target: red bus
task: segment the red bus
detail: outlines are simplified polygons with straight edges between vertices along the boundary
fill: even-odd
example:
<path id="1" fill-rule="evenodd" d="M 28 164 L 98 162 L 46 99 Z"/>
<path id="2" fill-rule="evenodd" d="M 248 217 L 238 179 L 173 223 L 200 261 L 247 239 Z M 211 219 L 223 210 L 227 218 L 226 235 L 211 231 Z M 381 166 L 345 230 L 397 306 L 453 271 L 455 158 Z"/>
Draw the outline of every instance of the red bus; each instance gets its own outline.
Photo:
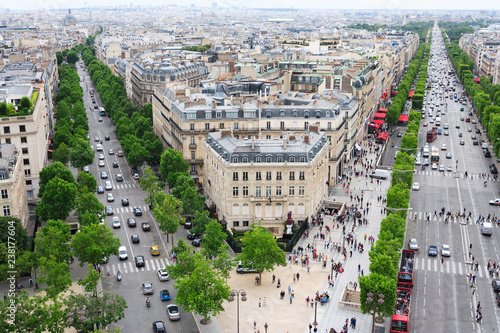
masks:
<path id="1" fill-rule="evenodd" d="M 437 136 L 437 128 L 433 128 L 433 129 L 427 132 L 427 142 L 432 142 L 436 140 Z"/>
<path id="2" fill-rule="evenodd" d="M 394 314 L 392 317 L 390 333 L 409 333 L 409 328 L 411 309 L 411 305 L 412 289 L 408 288 L 397 288 L 397 292 L 396 303 Z"/>

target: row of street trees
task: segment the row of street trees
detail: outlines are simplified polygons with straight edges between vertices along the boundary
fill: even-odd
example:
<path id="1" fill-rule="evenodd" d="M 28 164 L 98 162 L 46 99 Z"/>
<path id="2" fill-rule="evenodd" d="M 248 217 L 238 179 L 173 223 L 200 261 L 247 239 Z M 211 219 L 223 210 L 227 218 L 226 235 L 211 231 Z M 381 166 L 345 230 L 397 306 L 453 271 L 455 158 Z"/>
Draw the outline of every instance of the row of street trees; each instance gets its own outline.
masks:
<path id="1" fill-rule="evenodd" d="M 407 212 L 410 198 L 410 191 L 413 181 L 414 158 L 410 155 L 415 153 L 418 145 L 418 131 L 422 115 L 417 111 L 410 111 L 408 129 L 402 139 L 402 151 L 397 154 L 392 174 L 391 185 L 388 190 L 386 207 L 387 217 L 382 219 L 379 237 L 369 253 L 370 261 L 370 275 L 359 276 L 361 309 L 363 313 L 367 313 L 381 317 L 387 317 L 393 314 L 396 298 L 397 275 L 401 256 L 400 252 L 404 244 Z M 408 70 L 409 77 L 405 77 L 402 83 L 405 89 L 411 85 L 417 74 Z M 369 294 L 384 295 L 384 301 L 381 305 L 374 301 L 368 302 Z M 429 37 L 427 46 L 421 44 L 421 49 L 425 50 L 425 54 L 421 54 L 415 59 L 420 62 L 421 57 L 429 53 L 431 41 Z M 423 89 L 425 94 L 425 85 L 426 77 L 419 75 L 418 89 Z M 409 96 L 407 91 L 403 96 Z M 409 81 L 410 76 L 414 79 Z M 402 90 L 398 89 L 398 94 Z M 424 73 L 427 67 L 425 65 Z"/>

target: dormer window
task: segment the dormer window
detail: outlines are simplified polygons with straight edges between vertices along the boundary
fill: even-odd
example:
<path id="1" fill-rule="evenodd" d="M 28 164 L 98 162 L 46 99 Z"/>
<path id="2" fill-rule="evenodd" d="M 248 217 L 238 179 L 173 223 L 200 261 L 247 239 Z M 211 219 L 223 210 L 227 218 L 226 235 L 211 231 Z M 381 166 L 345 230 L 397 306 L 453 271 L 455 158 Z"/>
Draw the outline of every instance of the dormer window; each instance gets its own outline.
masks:
<path id="1" fill-rule="evenodd" d="M 293 117 L 298 117 L 298 111 L 294 110 L 293 113 Z"/>
<path id="2" fill-rule="evenodd" d="M 266 111 L 266 116 L 267 118 L 271 118 L 271 111 Z"/>
<path id="3" fill-rule="evenodd" d="M 316 113 L 316 118 L 320 118 L 321 116 L 321 111 L 317 110 Z"/>
<path id="4" fill-rule="evenodd" d="M 304 111 L 304 116 L 305 118 L 309 118 L 309 111 Z"/>
<path id="5" fill-rule="evenodd" d="M 281 110 L 280 113 L 280 117 L 283 118 L 285 117 L 285 111 Z"/>

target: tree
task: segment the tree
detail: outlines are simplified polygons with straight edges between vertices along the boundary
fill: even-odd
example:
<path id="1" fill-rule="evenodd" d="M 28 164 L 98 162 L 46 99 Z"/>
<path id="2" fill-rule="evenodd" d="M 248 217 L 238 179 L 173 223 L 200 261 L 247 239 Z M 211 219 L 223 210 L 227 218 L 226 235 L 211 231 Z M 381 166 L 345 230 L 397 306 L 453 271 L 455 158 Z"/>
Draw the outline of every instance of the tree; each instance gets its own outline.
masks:
<path id="1" fill-rule="evenodd" d="M 73 209 L 74 207 L 76 196 L 78 190 L 75 184 L 66 181 L 58 178 L 54 178 L 48 182 L 44 189 L 44 193 L 35 210 L 37 214 L 42 221 L 47 221 L 51 219 L 60 220 L 65 220 Z"/>
<path id="2" fill-rule="evenodd" d="M 197 193 L 196 189 L 192 187 L 188 187 L 182 194 L 181 197 L 184 214 L 193 215 L 198 211 L 202 211 L 204 206 L 203 200 L 202 200 L 201 196 Z"/>
<path id="3" fill-rule="evenodd" d="M 19 108 L 22 109 L 29 109 L 31 106 L 31 102 L 29 98 L 25 96 L 20 99 Z"/>
<path id="4" fill-rule="evenodd" d="M 212 258 L 218 257 L 220 253 L 221 248 L 227 238 L 227 234 L 223 232 L 221 224 L 217 220 L 211 219 L 209 223 L 206 226 L 205 233 L 203 238 L 204 242 L 203 244 L 204 248 L 203 250 L 207 257 Z"/>
<path id="5" fill-rule="evenodd" d="M 396 299 L 396 280 L 393 278 L 388 278 L 387 276 L 373 273 L 367 276 L 359 276 L 360 294 L 361 310 L 363 314 L 371 314 L 373 317 L 372 332 L 375 322 L 375 316 L 384 317 L 393 316 Z M 384 295 L 383 302 L 381 305 L 378 301 L 378 295 Z M 368 302 L 368 293 L 373 293 L 372 302 Z"/>
<path id="6" fill-rule="evenodd" d="M 170 148 L 163 152 L 161 156 L 160 167 L 160 173 L 167 182 L 168 186 L 172 188 L 175 186 L 177 176 L 177 173 L 182 173 L 187 174 L 189 167 L 189 163 L 184 160 L 181 152 L 178 152 Z"/>
<path id="7" fill-rule="evenodd" d="M 0 216 L 0 244 L 7 244 L 8 240 L 10 243 L 14 242 L 16 250 L 21 252 L 27 250 L 29 245 L 28 240 L 29 240 L 28 233 L 26 229 L 22 224 L 20 219 L 15 217 L 7 216 Z"/>
<path id="8" fill-rule="evenodd" d="M 101 278 L 102 274 L 97 271 L 99 270 L 94 269 L 92 265 L 93 264 L 88 264 L 88 271 L 87 276 L 78 282 L 78 284 L 84 286 L 85 291 L 90 293 L 91 291 L 94 297 L 98 297 L 98 290 L 97 288 L 100 277 Z"/>
<path id="9" fill-rule="evenodd" d="M 259 281 L 262 281 L 261 276 L 263 270 L 271 271 L 275 269 L 275 265 L 286 265 L 286 256 L 284 251 L 278 247 L 276 240 L 271 233 L 261 226 L 259 221 L 258 225 L 252 224 L 251 226 L 253 230 L 245 232 L 244 236 L 242 240 L 243 245 L 242 252 L 238 257 L 244 266 L 256 269 L 259 273 Z"/>
<path id="10" fill-rule="evenodd" d="M 210 223 L 211 219 L 209 217 L 209 212 L 205 210 L 201 210 L 203 211 L 197 211 L 194 213 L 193 224 L 193 232 L 198 234 L 201 235 L 205 234 L 206 228 L 206 226 Z"/>
<path id="11" fill-rule="evenodd" d="M 195 185 L 195 183 L 193 179 L 188 175 L 184 173 L 179 173 L 175 174 L 176 178 L 175 177 L 176 183 L 172 186 L 176 186 L 172 189 L 171 194 L 173 195 L 177 198 L 180 199 L 182 198 L 182 194 L 186 191 L 187 188 L 196 186 Z"/>
<path id="12" fill-rule="evenodd" d="M 7 107 L 7 103 L 5 102 L 1 102 L 0 105 L 0 116 L 6 116 L 8 112 Z"/>
<path id="13" fill-rule="evenodd" d="M 77 52 L 73 51 L 69 51 L 66 57 L 66 61 L 70 64 L 74 65 L 79 59 Z"/>
<path id="14" fill-rule="evenodd" d="M 67 290 L 72 283 L 71 273 L 69 267 L 68 262 L 58 262 L 53 254 L 48 257 L 43 257 L 39 258 L 39 274 L 38 283 L 45 284 L 47 285 L 46 291 L 47 295 L 51 300 L 57 297 L 57 295 Z"/>
<path id="15" fill-rule="evenodd" d="M 59 51 L 54 55 L 56 55 L 57 63 L 58 66 L 62 64 L 63 60 L 63 56 L 61 52 Z"/>
<path id="16" fill-rule="evenodd" d="M 97 190 L 97 182 L 95 178 L 91 173 L 87 173 L 83 171 L 79 173 L 78 178 L 78 185 L 77 183 L 78 188 L 81 193 L 86 192 L 95 193 Z"/>
<path id="17" fill-rule="evenodd" d="M 67 145 L 66 143 L 62 142 L 54 152 L 53 155 L 53 160 L 56 161 L 60 162 L 65 165 L 69 162 L 69 158 L 70 150 Z"/>
<path id="18" fill-rule="evenodd" d="M 129 163 L 133 166 L 139 167 L 143 165 L 145 161 L 147 161 L 149 156 L 148 152 L 142 145 L 137 142 L 135 142 L 132 146 L 129 153 L 127 155 L 127 159 Z"/>
<path id="19" fill-rule="evenodd" d="M 98 221 L 104 220 L 105 216 L 104 212 L 105 208 L 104 206 L 93 193 L 89 192 L 83 192 L 78 195 L 78 200 L 76 200 L 76 208 L 75 215 L 77 215 L 80 223 L 83 224 L 83 221 L 80 220 L 80 217 L 84 216 L 85 213 L 89 212 L 94 214 L 98 216 Z"/>
<path id="20" fill-rule="evenodd" d="M 225 282 L 224 277 L 219 274 L 201 254 L 198 253 L 192 257 L 194 262 L 194 268 L 191 274 L 183 277 L 176 280 L 174 287 L 178 290 L 176 298 L 176 302 L 180 305 L 187 311 L 196 313 L 202 316 L 206 323 L 210 318 L 225 310 L 222 305 L 224 301 L 229 299 L 230 293 L 230 288 Z"/>
<path id="21" fill-rule="evenodd" d="M 229 244 L 223 243 L 217 251 L 218 253 L 216 257 L 212 261 L 213 267 L 217 269 L 223 277 L 227 280 L 230 276 L 230 272 L 236 265 L 236 263 L 229 253 Z"/>
<path id="22" fill-rule="evenodd" d="M 153 214 L 160 226 L 160 228 L 163 232 L 167 233 L 167 243 L 169 234 L 175 234 L 177 231 L 180 224 L 184 222 L 184 218 L 182 215 L 182 205 L 180 201 L 171 195 L 165 197 L 163 204 L 156 204 L 153 209 Z M 174 240 L 172 236 L 172 246 L 174 246 Z"/>
<path id="23" fill-rule="evenodd" d="M 76 140 L 71 149 L 70 154 L 70 162 L 71 166 L 77 168 L 81 168 L 85 166 L 93 163 L 95 155 L 88 141 L 81 138 Z"/>
<path id="24" fill-rule="evenodd" d="M 151 121 L 153 120 L 152 111 L 152 105 L 151 103 L 147 103 L 142 107 L 140 112 L 142 116 L 151 120 Z"/>
<path id="25" fill-rule="evenodd" d="M 86 263 L 94 264 L 101 263 L 106 256 L 108 258 L 112 255 L 118 255 L 118 249 L 121 244 L 120 240 L 115 235 L 111 230 L 111 229 L 99 224 L 87 225 L 81 226 L 81 231 L 73 236 L 71 243 L 71 248 L 73 249 L 74 255 L 79 259 L 81 267 Z"/>
<path id="26" fill-rule="evenodd" d="M 59 220 L 49 220 L 44 228 L 39 229 L 34 240 L 35 244 L 35 252 L 38 258 L 48 258 L 52 256 L 59 262 L 69 262 L 71 257 L 71 250 L 69 244 L 71 238 L 70 225 Z"/>
<path id="27" fill-rule="evenodd" d="M 139 184 L 142 190 L 148 193 L 148 195 L 145 199 L 146 204 L 153 204 L 156 193 L 158 193 L 161 189 L 158 183 L 159 179 L 158 178 L 154 173 L 151 167 L 146 167 L 148 168 L 145 168 L 143 177 L 140 180 Z"/>
<path id="28" fill-rule="evenodd" d="M 66 182 L 76 184 L 74 177 L 70 170 L 64 166 L 61 162 L 55 162 L 42 169 L 39 174 L 40 179 L 39 184 L 40 188 L 39 189 L 38 196 L 41 198 L 44 192 L 46 184 L 51 180 L 56 177 L 66 181 Z"/>

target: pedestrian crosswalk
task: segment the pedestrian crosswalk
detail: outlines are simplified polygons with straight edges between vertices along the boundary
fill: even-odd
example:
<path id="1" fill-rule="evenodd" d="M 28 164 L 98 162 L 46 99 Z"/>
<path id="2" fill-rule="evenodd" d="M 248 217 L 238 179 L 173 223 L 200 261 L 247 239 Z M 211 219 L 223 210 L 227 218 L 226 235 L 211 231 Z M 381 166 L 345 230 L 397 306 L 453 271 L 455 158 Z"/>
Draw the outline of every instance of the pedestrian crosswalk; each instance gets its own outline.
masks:
<path id="1" fill-rule="evenodd" d="M 115 189 L 124 189 L 131 188 L 135 188 L 138 186 L 134 183 L 120 183 L 122 184 L 117 184 L 115 185 Z"/>
<path id="2" fill-rule="evenodd" d="M 429 222 L 440 222 L 444 223 L 446 216 L 439 216 L 439 214 L 434 215 L 434 212 L 431 211 L 427 212 L 420 212 L 415 211 L 410 214 L 410 218 L 425 222 L 427 221 L 427 216 L 429 216 Z M 449 223 L 462 224 L 467 224 L 480 226 L 482 224 L 478 220 L 478 216 L 472 216 L 467 219 L 468 216 L 467 213 L 465 218 L 460 217 L 454 218 L 448 218 Z M 495 223 L 492 224 L 496 227 L 499 227 L 499 225 Z M 485 220 L 486 222 L 486 215 Z"/>
<path id="3" fill-rule="evenodd" d="M 121 214 L 129 213 L 133 213 L 133 208 L 138 207 L 142 210 L 143 213 L 150 210 L 148 206 L 124 206 L 126 207 L 121 206 L 119 207 L 115 209 L 115 213 L 123 213 Z"/>
<path id="4" fill-rule="evenodd" d="M 135 266 L 134 259 L 129 257 L 126 261 L 121 261 L 116 264 L 104 264 L 100 266 L 104 274 L 108 273 L 115 275 L 119 270 L 123 274 L 136 273 L 140 271 L 144 272 L 145 271 L 155 271 L 161 268 L 164 268 L 168 266 L 168 260 L 164 258 L 152 259 L 146 259 L 144 267 L 139 268 Z"/>
<path id="5" fill-rule="evenodd" d="M 421 167 L 414 169 L 414 174 L 417 175 L 429 176 L 450 177 L 455 177 L 455 172 L 445 171 L 432 170 L 430 166 L 426 166 L 426 170 L 421 170 Z M 478 177 L 474 175 L 472 177 L 469 173 L 468 178 L 468 179 L 473 180 L 477 180 L 482 182 L 486 181 L 491 182 L 500 182 L 500 178 L 495 179 L 490 177 L 489 179 L 481 178 L 483 177 Z M 459 178 L 465 178 L 465 174 L 459 172 L 458 177 Z M 451 163 L 449 163 L 443 162 L 443 165 L 451 165 Z"/>
<path id="6" fill-rule="evenodd" d="M 469 263 L 457 262 L 444 258 L 442 265 L 441 263 L 441 259 L 436 258 L 422 257 L 421 258 L 417 257 L 414 261 L 414 269 L 418 271 L 425 271 L 445 273 L 447 274 L 468 275 L 471 273 L 480 278 L 489 277 L 488 267 L 485 265 L 478 265 L 475 271 L 476 266 Z"/>

